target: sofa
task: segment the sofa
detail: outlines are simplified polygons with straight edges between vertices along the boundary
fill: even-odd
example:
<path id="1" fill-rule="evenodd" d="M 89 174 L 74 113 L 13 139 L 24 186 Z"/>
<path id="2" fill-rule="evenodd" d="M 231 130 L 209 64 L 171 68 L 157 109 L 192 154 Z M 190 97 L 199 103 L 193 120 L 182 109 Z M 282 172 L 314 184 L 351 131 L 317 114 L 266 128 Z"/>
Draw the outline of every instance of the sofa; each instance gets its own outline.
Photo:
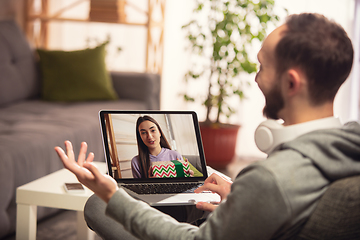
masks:
<path id="1" fill-rule="evenodd" d="M 0 239 L 14 232 L 16 225 L 16 188 L 24 184 L 63 168 L 61 163 L 54 150 L 54 146 L 63 146 L 64 140 L 69 140 L 73 142 L 75 151 L 79 151 L 81 141 L 87 141 L 90 150 L 95 153 L 96 161 L 104 161 L 104 154 L 98 116 L 99 109 L 119 109 L 132 110 L 159 109 L 160 103 L 160 78 L 159 74 L 120 72 L 109 72 L 113 88 L 117 95 L 117 100 L 61 101 L 51 101 L 43 99 L 41 93 L 43 78 L 35 52 L 30 46 L 18 25 L 12 20 L 0 21 L 0 164 Z M 57 210 L 45 208 L 38 208 L 38 219 L 42 219 Z"/>
<path id="2" fill-rule="evenodd" d="M 311 240 L 315 239 L 334 240 L 355 240 L 360 239 L 360 176 L 353 176 L 342 179 L 336 181 L 331 184 L 319 201 L 319 202 L 314 211 L 298 235 L 293 239 L 298 240 Z"/>

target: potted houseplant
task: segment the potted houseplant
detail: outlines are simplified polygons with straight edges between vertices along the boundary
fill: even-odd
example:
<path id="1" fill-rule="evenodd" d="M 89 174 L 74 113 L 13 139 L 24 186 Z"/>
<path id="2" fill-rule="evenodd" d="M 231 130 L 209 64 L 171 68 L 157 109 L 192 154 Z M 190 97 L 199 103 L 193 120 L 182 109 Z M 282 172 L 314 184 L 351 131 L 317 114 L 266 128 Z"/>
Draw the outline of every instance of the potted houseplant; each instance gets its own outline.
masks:
<path id="1" fill-rule="evenodd" d="M 207 79 L 206 96 L 195 92 L 196 98 L 188 93 L 183 95 L 186 101 L 201 101 L 206 109 L 206 119 L 200 125 L 205 154 L 208 164 L 215 168 L 223 168 L 231 161 L 235 154 L 236 138 L 240 126 L 226 123 L 228 119 L 236 112 L 236 106 L 231 105 L 232 99 L 236 97 L 241 100 L 245 97 L 244 89 L 250 84 L 244 74 L 250 74 L 257 71 L 256 57 L 251 60 L 250 53 L 254 41 L 261 42 L 265 37 L 268 24 L 278 22 L 278 17 L 274 12 L 274 0 L 197 0 L 193 18 L 188 24 L 181 27 L 187 31 L 187 39 L 189 40 L 194 62 L 185 76 L 185 81 Z M 208 18 L 204 20 L 204 16 Z"/>

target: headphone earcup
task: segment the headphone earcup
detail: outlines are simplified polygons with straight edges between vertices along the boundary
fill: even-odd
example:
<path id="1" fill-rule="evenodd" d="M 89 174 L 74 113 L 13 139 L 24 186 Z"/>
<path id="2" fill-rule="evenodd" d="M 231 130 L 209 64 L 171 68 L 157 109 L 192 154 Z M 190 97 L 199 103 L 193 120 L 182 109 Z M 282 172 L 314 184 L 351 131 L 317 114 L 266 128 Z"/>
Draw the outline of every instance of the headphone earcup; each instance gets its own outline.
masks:
<path id="1" fill-rule="evenodd" d="M 275 147 L 276 141 L 273 130 L 277 130 L 283 128 L 283 126 L 275 120 L 269 119 L 260 124 L 255 131 L 255 136 L 254 134 L 256 144 L 259 149 L 260 150 L 265 153 L 270 153 L 273 149 Z"/>
<path id="2" fill-rule="evenodd" d="M 256 129 L 255 134 L 255 142 L 257 146 L 261 151 L 266 153 L 271 147 L 273 144 L 273 136 L 271 131 L 269 128 L 262 126 L 260 126 Z"/>
<path id="3" fill-rule="evenodd" d="M 321 129 L 334 128 L 339 128 L 342 126 L 338 118 L 332 117 L 324 120 L 320 119 L 306 122 L 292 125 L 286 127 L 279 123 L 278 121 L 270 119 L 263 122 L 259 125 L 255 131 L 255 142 L 258 148 L 263 152 L 269 154 L 281 144 L 285 142 L 290 141 L 300 136 L 309 132 Z"/>

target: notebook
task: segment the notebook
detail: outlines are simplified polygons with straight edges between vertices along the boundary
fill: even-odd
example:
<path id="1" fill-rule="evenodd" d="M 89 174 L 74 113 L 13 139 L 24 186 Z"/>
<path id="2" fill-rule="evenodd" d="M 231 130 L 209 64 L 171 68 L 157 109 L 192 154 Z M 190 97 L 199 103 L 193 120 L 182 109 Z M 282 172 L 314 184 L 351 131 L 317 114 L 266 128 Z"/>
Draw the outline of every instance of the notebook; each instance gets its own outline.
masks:
<path id="1" fill-rule="evenodd" d="M 101 110 L 99 114 L 108 174 L 116 180 L 119 186 L 135 198 L 146 202 L 152 206 L 181 205 L 193 205 L 200 201 L 215 203 L 221 202 L 219 195 L 211 192 L 196 193 L 192 191 L 200 186 L 208 176 L 199 127 L 198 119 L 196 113 L 192 111 L 131 111 Z M 169 194 L 167 190 L 174 191 Z M 150 151 L 157 154 L 149 154 Z"/>

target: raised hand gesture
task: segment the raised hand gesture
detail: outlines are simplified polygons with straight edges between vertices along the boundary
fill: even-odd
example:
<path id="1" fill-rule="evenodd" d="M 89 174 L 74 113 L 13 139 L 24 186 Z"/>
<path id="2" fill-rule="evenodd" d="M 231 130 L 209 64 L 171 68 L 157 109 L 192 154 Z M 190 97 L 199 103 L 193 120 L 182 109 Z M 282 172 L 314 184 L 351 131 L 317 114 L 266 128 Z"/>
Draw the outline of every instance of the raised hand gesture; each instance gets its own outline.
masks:
<path id="1" fill-rule="evenodd" d="M 70 141 L 65 141 L 66 153 L 64 151 L 61 147 L 55 147 L 55 150 L 63 163 L 64 167 L 76 175 L 77 179 L 83 184 L 94 192 L 98 196 L 107 203 L 118 188 L 116 181 L 108 175 L 103 175 L 93 163 L 94 157 L 94 153 L 90 153 L 86 159 L 87 149 L 87 144 L 84 142 L 82 142 L 77 162 L 76 162 L 74 153 L 72 145 Z"/>

